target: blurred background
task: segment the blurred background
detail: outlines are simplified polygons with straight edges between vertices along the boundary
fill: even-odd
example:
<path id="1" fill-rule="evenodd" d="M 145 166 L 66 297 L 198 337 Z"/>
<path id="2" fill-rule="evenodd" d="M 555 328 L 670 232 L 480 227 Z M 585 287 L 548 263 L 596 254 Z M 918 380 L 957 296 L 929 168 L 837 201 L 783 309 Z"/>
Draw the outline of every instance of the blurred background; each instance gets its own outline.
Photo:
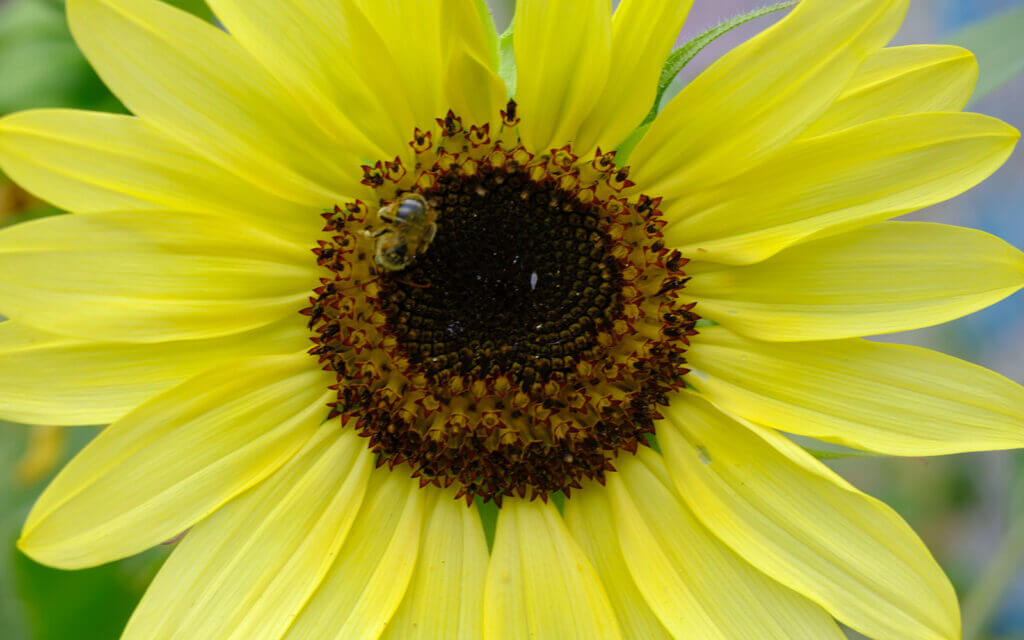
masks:
<path id="1" fill-rule="evenodd" d="M 1024 453 L 998 452 L 919 459 L 840 457 L 826 461 L 860 488 L 892 505 L 919 532 L 953 581 L 964 609 L 964 640 L 1024 640 Z M 0 423 L 0 640 L 114 640 L 171 547 L 162 547 L 123 561 L 86 571 L 64 572 L 42 567 L 20 554 L 14 544 L 29 507 L 56 470 L 96 433 L 96 428 L 30 427 Z M 0 0 L 0 115 L 31 107 L 67 107 L 116 111 L 123 110 L 91 70 L 71 39 L 63 17 L 63 0 Z M 976 97 L 968 109 L 998 117 L 1024 130 L 1024 0 L 912 0 L 910 14 L 895 44 L 950 42 L 966 46 L 977 54 L 982 70 Z M 927 346 L 983 365 L 1024 384 L 1024 293 L 983 311 L 940 327 L 881 338 Z M 1024 150 L 1019 149 L 1007 164 L 979 187 L 947 203 L 907 216 L 986 230 L 1024 248 Z M 765 6 L 761 0 L 696 0 L 680 44 L 728 18 Z M 0 173 L 0 227 L 58 212 L 11 185 Z M 676 80 L 679 87 L 724 52 L 770 24 L 782 14 L 772 14 L 733 30 L 698 55 Z M 490 0 L 500 32 L 509 23 L 515 0 Z M 211 20 L 203 0 L 174 0 L 170 2 Z"/>

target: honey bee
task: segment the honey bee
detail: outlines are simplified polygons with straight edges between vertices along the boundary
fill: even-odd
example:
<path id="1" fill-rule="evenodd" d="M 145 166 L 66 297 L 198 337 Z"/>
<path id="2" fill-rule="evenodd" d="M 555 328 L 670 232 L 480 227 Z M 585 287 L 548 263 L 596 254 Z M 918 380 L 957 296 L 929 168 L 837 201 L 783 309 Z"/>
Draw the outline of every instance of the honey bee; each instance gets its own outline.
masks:
<path id="1" fill-rule="evenodd" d="M 399 271 L 409 266 L 414 259 L 428 248 L 436 235 L 437 229 L 436 219 L 437 213 L 422 196 L 415 194 L 405 194 L 400 198 L 380 209 L 376 215 L 386 226 L 370 236 L 376 238 L 375 261 L 378 266 L 389 271 Z"/>

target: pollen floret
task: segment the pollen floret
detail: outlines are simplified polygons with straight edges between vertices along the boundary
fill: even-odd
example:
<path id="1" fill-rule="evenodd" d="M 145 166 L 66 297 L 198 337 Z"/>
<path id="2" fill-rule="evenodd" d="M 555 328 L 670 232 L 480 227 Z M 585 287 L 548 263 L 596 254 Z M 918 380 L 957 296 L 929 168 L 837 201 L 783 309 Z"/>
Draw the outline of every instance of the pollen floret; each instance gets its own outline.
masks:
<path id="1" fill-rule="evenodd" d="M 676 297 L 687 281 L 684 256 L 663 246 L 660 199 L 636 194 L 628 169 L 615 165 L 614 151 L 580 159 L 569 145 L 541 154 L 530 153 L 517 139 L 515 102 L 510 102 L 497 133 L 486 124 L 466 127 L 453 112 L 437 121 L 437 131 L 416 131 L 412 143 L 416 164 L 410 171 L 399 158 L 364 167 L 364 183 L 376 190 L 377 202 L 343 202 L 326 214 L 325 237 L 314 251 L 325 273 L 308 309 L 315 347 L 311 351 L 337 378 L 334 412 L 367 438 L 381 465 L 407 465 L 423 485 L 457 486 L 460 497 L 501 500 L 503 496 L 542 497 L 580 487 L 583 479 L 603 480 L 617 454 L 645 444 L 668 394 L 684 387 L 685 353 L 698 316 Z M 380 236 L 376 211 L 409 194 L 420 196 L 436 211 L 437 238 L 403 270 L 387 270 L 375 262 L 374 236 Z"/>

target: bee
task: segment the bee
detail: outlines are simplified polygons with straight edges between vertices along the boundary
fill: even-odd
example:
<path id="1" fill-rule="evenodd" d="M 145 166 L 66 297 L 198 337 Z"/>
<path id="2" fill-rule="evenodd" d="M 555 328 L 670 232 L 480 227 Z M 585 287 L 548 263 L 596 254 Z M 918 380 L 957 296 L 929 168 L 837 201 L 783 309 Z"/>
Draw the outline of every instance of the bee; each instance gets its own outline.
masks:
<path id="1" fill-rule="evenodd" d="M 437 213 L 422 196 L 415 194 L 407 194 L 378 210 L 377 216 L 386 226 L 370 236 L 376 238 L 375 261 L 378 266 L 389 271 L 398 271 L 407 268 L 415 258 L 427 249 L 437 234 Z"/>

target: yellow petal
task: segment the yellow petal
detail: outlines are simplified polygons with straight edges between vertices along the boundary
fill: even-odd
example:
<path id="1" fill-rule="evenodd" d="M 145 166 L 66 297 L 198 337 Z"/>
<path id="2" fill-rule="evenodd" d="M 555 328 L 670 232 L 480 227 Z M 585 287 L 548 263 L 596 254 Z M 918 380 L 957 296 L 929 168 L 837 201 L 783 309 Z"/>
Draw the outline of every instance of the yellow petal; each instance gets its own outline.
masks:
<path id="1" fill-rule="evenodd" d="M 433 500 L 427 514 L 416 567 L 404 600 L 382 636 L 382 640 L 479 640 L 483 635 L 483 593 L 488 561 L 488 548 L 478 510 L 454 499 L 454 490 L 440 492 L 431 490 Z"/>
<path id="2" fill-rule="evenodd" d="M 370 485 L 354 525 L 337 555 L 336 561 L 312 598 L 283 638 L 287 640 L 376 640 L 398 607 L 405 593 L 416 563 L 422 528 L 427 493 L 403 473 L 381 470 L 371 473 Z M 451 597 L 450 593 L 436 597 Z"/>
<path id="3" fill-rule="evenodd" d="M 0 313 L 48 332 L 101 341 L 127 341 L 146 342 L 214 337 L 256 329 L 290 314 L 297 314 L 318 282 L 318 268 L 308 250 L 219 216 L 152 211 L 80 214 L 51 217 L 10 227 L 0 232 Z"/>
<path id="4" fill-rule="evenodd" d="M 614 518 L 607 526 L 616 527 L 626 563 L 637 585 L 660 620 L 676 640 L 738 640 L 747 638 L 790 640 L 841 640 L 845 637 L 829 616 L 821 608 L 757 571 L 738 557 L 704 528 L 675 495 L 660 456 L 645 448 L 635 457 L 621 457 L 615 462 L 620 472 L 609 475 L 608 482 Z"/>
<path id="5" fill-rule="evenodd" d="M 443 38 L 444 34 L 441 26 L 445 24 L 442 17 L 443 2 L 423 2 L 419 0 L 354 0 L 361 7 L 388 50 L 397 70 L 400 89 L 408 101 L 418 127 L 432 126 L 435 118 L 444 116 L 448 108 L 444 97 L 445 48 L 447 44 Z"/>
<path id="6" fill-rule="evenodd" d="M 238 359 L 300 352 L 309 345 L 309 333 L 297 318 L 288 318 L 251 331 L 207 340 L 166 342 L 148 344 L 96 342 L 48 334 L 11 321 L 0 323 L 0 419 L 31 424 L 72 425 L 105 424 L 121 418 L 136 406 L 163 391 L 211 367 Z"/>
<path id="7" fill-rule="evenodd" d="M 261 186 L 245 180 L 171 140 L 136 117 L 68 110 L 35 110 L 13 114 L 0 120 L 0 165 L 9 176 L 31 192 L 63 209 L 78 212 L 95 212 L 129 210 L 182 210 L 222 215 L 256 224 L 292 241 L 308 245 L 323 226 L 316 201 L 297 202 L 274 195 Z"/>
<path id="8" fill-rule="evenodd" d="M 924 348 L 856 340 L 799 343 L 767 343 L 740 337 L 721 327 L 702 328 L 687 356 L 693 370 L 686 379 L 708 399 L 733 414 L 765 426 L 855 447 L 895 455 L 917 456 L 1024 447 L 1024 387 L 986 369 Z"/>
<path id="9" fill-rule="evenodd" d="M 809 236 L 833 234 L 893 217 L 952 198 L 982 181 L 1002 165 L 1015 145 L 1020 133 L 1001 121 L 982 115 L 966 113 L 932 113 L 901 116 L 873 121 L 827 135 L 798 141 L 773 156 L 772 160 L 716 188 L 679 200 L 668 208 L 667 241 L 697 259 L 744 265 L 764 259 Z"/>
<path id="10" fill-rule="evenodd" d="M 294 99 L 290 104 L 321 124 L 336 145 L 352 145 L 362 157 L 369 159 L 389 159 L 412 152 L 406 143 L 412 135 L 414 124 L 395 65 L 384 44 L 361 10 L 348 0 L 267 0 L 256 2 L 241 0 L 209 0 L 209 4 L 229 33 L 291 93 Z M 349 168 L 357 171 L 358 164 Z"/>
<path id="11" fill-rule="evenodd" d="M 959 111 L 967 102 L 977 81 L 978 67 L 972 52 L 962 48 L 948 45 L 914 45 L 883 49 L 867 59 L 850 80 L 836 102 L 800 135 L 807 137 L 827 133 L 877 119 L 913 113 L 944 111 Z"/>
<path id="12" fill-rule="evenodd" d="M 317 368 L 316 361 L 305 353 L 294 356 L 274 356 L 230 364 L 210 370 L 152 399 L 103 431 L 62 470 L 38 500 L 27 519 L 18 547 L 37 561 L 62 568 L 82 568 L 129 556 L 177 535 L 243 491 L 263 480 L 293 456 L 308 440 L 327 413 L 332 378 Z"/>
<path id="13" fill-rule="evenodd" d="M 597 146 L 605 150 L 614 149 L 636 128 L 649 112 L 654 101 L 663 64 L 678 36 L 692 4 L 692 0 L 623 0 L 616 9 L 612 22 L 611 56 L 607 83 L 594 109 L 582 126 L 575 144 L 575 152 L 583 154 Z"/>
<path id="14" fill-rule="evenodd" d="M 614 525 L 614 518 L 606 489 L 593 482 L 582 490 L 574 492 L 570 499 L 566 500 L 564 514 L 567 526 L 592 563 L 607 593 L 618 621 L 624 640 L 671 640 L 671 636 L 655 615 L 634 582 L 622 553 Z"/>
<path id="15" fill-rule="evenodd" d="M 696 274 L 687 285 L 686 293 L 696 299 L 701 315 L 746 335 L 760 339 L 792 341 L 844 338 L 901 331 L 942 323 L 989 306 L 1024 287 L 1024 253 L 984 232 L 941 224 L 910 222 L 887 222 L 832 237 L 796 245 L 755 265 L 719 269 Z"/>
<path id="16" fill-rule="evenodd" d="M 516 4 L 513 45 L 517 70 L 516 96 L 521 116 L 520 135 L 527 148 L 536 153 L 545 153 L 554 148 L 573 142 L 583 122 L 601 98 L 608 77 L 611 39 L 611 14 L 608 0 L 519 0 Z"/>
<path id="17" fill-rule="evenodd" d="M 508 100 L 508 90 L 504 81 L 498 74 L 499 57 L 495 25 L 488 6 L 485 0 L 441 0 L 442 54 L 445 61 L 444 88 L 445 104 L 463 118 L 464 126 L 490 124 L 493 132 L 501 125 L 500 111 L 505 108 Z"/>
<path id="18" fill-rule="evenodd" d="M 500 125 L 500 112 L 507 103 L 506 87 L 502 79 L 483 61 L 467 49 L 463 49 L 451 55 L 446 76 L 446 93 L 451 109 L 462 117 L 465 126 L 491 124 L 491 131 L 496 131 L 496 126 Z"/>
<path id="19" fill-rule="evenodd" d="M 225 640 L 277 640 L 285 631 L 326 574 L 347 535 L 362 502 L 373 464 L 372 456 L 361 437 L 334 420 L 323 425 L 301 453 L 255 489 L 235 499 L 189 531 L 146 592 L 122 636 L 123 640 L 192 640 L 204 637 Z"/>
<path id="20" fill-rule="evenodd" d="M 478 59 L 489 69 L 497 70 L 500 64 L 496 28 L 491 12 L 486 0 L 441 0 L 442 8 L 442 44 L 448 56 L 458 49 L 465 50 Z"/>
<path id="21" fill-rule="evenodd" d="M 507 498 L 500 510 L 484 594 L 484 640 L 617 640 L 621 637 L 613 610 L 597 574 L 582 550 L 573 539 L 554 504 Z"/>
<path id="22" fill-rule="evenodd" d="M 228 34 L 200 19 L 157 0 L 69 0 L 67 7 L 69 23 L 76 41 L 106 84 L 130 110 L 175 139 L 269 190 L 302 201 L 317 201 L 325 208 L 360 190 L 359 158 L 352 147 L 338 145 L 304 113 L 300 104 Z"/>
<path id="23" fill-rule="evenodd" d="M 635 178 L 647 191 L 667 198 L 682 197 L 728 179 L 757 164 L 793 139 L 831 104 L 863 60 L 883 46 L 896 33 L 906 11 L 907 0 L 804 0 L 778 23 L 719 59 L 678 94 L 663 110 L 631 156 Z"/>
<path id="24" fill-rule="evenodd" d="M 671 419 L 660 424 L 657 434 L 678 492 L 708 529 L 759 570 L 826 608 L 837 619 L 869 637 L 896 640 L 959 640 L 960 626 L 958 604 L 952 586 L 921 541 L 894 510 L 855 489 L 822 464 L 780 434 L 728 418 L 692 392 L 679 395 L 667 410 Z"/>

